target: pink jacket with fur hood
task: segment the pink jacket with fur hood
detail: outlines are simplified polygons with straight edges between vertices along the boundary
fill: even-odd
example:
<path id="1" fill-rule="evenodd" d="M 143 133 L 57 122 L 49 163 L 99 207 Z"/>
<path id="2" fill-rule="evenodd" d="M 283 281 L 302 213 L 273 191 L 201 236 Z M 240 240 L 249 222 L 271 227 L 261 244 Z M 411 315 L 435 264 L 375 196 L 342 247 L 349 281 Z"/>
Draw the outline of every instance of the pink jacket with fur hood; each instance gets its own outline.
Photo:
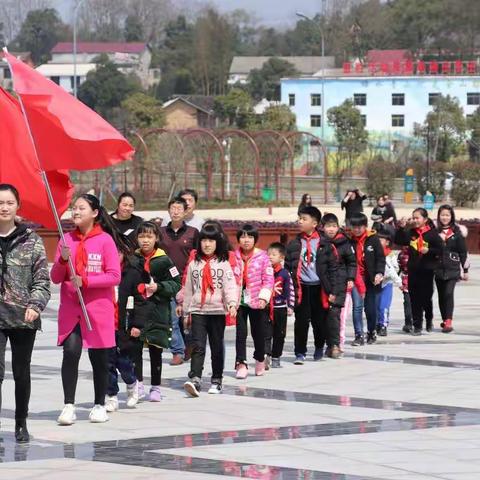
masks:
<path id="1" fill-rule="evenodd" d="M 263 300 L 268 304 L 270 301 L 274 285 L 274 271 L 266 251 L 255 248 L 252 256 L 248 261 L 247 283 L 245 288 L 244 297 L 244 301 L 251 309 L 260 309 L 259 300 Z M 240 278 L 243 279 L 243 274 L 245 265 L 242 259 L 241 252 L 238 247 L 235 251 L 238 263 L 241 267 L 241 273 Z"/>
<path id="2" fill-rule="evenodd" d="M 115 346 L 115 338 L 114 287 L 120 283 L 121 277 L 121 271 L 119 257 L 115 243 L 109 234 L 102 232 L 102 233 L 86 239 L 85 244 L 88 259 L 87 272 L 88 286 L 81 289 L 92 326 L 92 331 L 87 330 L 75 288 L 71 281 L 68 265 L 60 262 L 61 245 L 59 241 L 51 274 L 52 283 L 61 284 L 60 299 L 60 305 L 58 315 L 58 345 L 62 345 L 78 323 L 80 325 L 84 348 L 109 348 Z M 66 244 L 71 250 L 72 259 L 75 259 L 76 250 L 80 241 L 73 231 L 66 234 Z"/>
<path id="3" fill-rule="evenodd" d="M 214 293 L 207 292 L 204 305 L 201 304 L 201 298 L 203 271 L 206 264 L 205 260 L 194 260 L 189 263 L 186 272 L 184 285 L 181 290 L 177 295 L 178 304 L 182 304 L 185 314 L 210 314 L 225 315 L 229 306 L 238 306 L 239 290 L 236 280 L 229 261 L 219 261 L 215 258 L 209 261 L 214 285 Z"/>

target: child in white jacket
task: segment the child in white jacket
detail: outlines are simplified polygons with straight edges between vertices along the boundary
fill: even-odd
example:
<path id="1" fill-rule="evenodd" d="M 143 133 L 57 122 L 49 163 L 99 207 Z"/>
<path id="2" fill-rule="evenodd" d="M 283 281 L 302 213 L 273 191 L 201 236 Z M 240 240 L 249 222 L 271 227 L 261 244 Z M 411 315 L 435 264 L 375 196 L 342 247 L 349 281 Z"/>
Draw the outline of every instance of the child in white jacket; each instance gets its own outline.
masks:
<path id="1" fill-rule="evenodd" d="M 188 265 L 182 289 L 177 296 L 177 301 L 186 321 L 186 326 L 190 327 L 193 339 L 193 349 L 191 359 L 191 368 L 188 375 L 190 380 L 184 383 L 185 390 L 191 397 L 198 397 L 201 389 L 201 378 L 205 359 L 206 341 L 208 336 L 211 353 L 212 371 L 211 386 L 208 393 L 217 394 L 222 392 L 222 385 L 224 362 L 224 336 L 226 313 L 235 318 L 239 299 L 239 290 L 228 257 L 228 249 L 222 234 L 215 225 L 206 225 L 200 230 L 196 258 Z"/>
<path id="2" fill-rule="evenodd" d="M 399 275 L 399 267 L 396 253 L 392 251 L 391 247 L 392 241 L 392 236 L 388 230 L 379 230 L 378 235 L 381 243 L 383 247 L 386 261 L 386 265 L 382 283 L 382 290 L 380 295 L 377 319 L 377 332 L 379 336 L 387 336 L 387 328 L 389 324 L 390 307 L 392 303 L 394 286 L 401 288 L 402 282 L 401 278 Z"/>

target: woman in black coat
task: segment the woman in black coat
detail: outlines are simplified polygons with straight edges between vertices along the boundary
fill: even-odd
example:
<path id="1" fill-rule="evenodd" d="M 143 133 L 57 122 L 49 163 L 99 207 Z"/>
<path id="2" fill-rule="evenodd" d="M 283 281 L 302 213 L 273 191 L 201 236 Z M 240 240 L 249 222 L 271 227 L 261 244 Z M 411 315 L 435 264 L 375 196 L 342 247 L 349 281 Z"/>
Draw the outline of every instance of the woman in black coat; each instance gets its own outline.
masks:
<path id="1" fill-rule="evenodd" d="M 438 211 L 437 220 L 437 229 L 442 241 L 442 249 L 439 258 L 438 266 L 435 270 L 435 281 L 437 288 L 442 321 L 441 327 L 444 333 L 449 333 L 453 330 L 452 321 L 454 306 L 454 292 L 457 281 L 461 278 L 468 280 L 467 250 L 465 239 L 460 228 L 455 222 L 455 213 L 453 209 L 450 205 L 441 205 Z"/>
<path id="2" fill-rule="evenodd" d="M 366 195 L 358 189 L 348 190 L 344 198 L 341 203 L 341 210 L 345 209 L 345 223 L 348 228 L 350 225 L 350 219 L 354 216 L 359 213 L 363 213 L 363 201 L 367 199 L 367 195 Z"/>
<path id="3" fill-rule="evenodd" d="M 395 236 L 395 244 L 409 246 L 408 272 L 409 276 L 409 290 L 411 298 L 414 335 L 422 335 L 423 318 L 424 312 L 428 311 L 433 294 L 434 272 L 438 264 L 438 258 L 442 250 L 442 240 L 433 222 L 428 216 L 428 212 L 423 208 L 418 208 L 413 211 L 412 217 L 408 223 L 409 228 L 407 229 L 407 220 L 404 218 L 398 222 L 399 227 Z M 429 333 L 433 327 L 433 322 L 427 318 L 426 329 Z"/>

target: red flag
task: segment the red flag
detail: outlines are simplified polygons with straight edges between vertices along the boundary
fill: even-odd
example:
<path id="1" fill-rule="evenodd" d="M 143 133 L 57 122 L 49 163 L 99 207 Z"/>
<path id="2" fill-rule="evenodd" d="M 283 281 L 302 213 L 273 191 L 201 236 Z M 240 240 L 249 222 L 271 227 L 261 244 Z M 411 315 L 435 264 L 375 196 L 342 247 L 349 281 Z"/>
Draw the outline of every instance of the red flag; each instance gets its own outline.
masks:
<path id="1" fill-rule="evenodd" d="M 57 85 L 24 63 L 4 51 L 5 57 L 10 65 L 16 93 L 21 97 L 35 141 L 42 168 L 46 171 L 64 169 L 86 170 L 104 168 L 132 158 L 134 149 L 121 134 L 100 116 Z"/>
<path id="2" fill-rule="evenodd" d="M 0 183 L 10 183 L 18 189 L 21 201 L 19 215 L 49 228 L 57 228 L 48 199 L 45 186 L 40 175 L 40 170 L 26 125 L 18 101 L 0 87 Z M 47 175 L 59 216 L 64 213 L 70 203 L 74 188 L 69 179 L 68 171 L 47 171 Z"/>

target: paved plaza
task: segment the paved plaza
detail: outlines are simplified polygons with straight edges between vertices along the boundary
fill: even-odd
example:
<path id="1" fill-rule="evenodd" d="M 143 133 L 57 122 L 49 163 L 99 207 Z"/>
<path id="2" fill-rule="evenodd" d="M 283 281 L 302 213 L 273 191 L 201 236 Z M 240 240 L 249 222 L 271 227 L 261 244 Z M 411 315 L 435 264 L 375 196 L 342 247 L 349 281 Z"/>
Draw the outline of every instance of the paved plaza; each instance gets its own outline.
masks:
<path id="1" fill-rule="evenodd" d="M 56 312 L 60 296 L 56 289 L 44 320 L 44 331 L 38 335 L 33 358 L 30 430 L 33 438 L 29 445 L 16 445 L 13 438 L 13 384 L 10 361 L 3 388 L 4 400 L 0 438 L 0 479 L 71 480 L 99 478 L 108 479 L 205 479 L 242 477 L 263 479 L 424 480 L 430 479 L 475 480 L 480 478 L 480 257 L 472 257 L 471 280 L 458 286 L 454 334 L 440 333 L 437 309 L 435 317 L 435 332 L 417 338 L 401 333 L 403 314 L 400 292 L 395 298 L 389 335 L 372 346 L 348 347 L 342 360 L 307 361 L 303 366 L 293 366 L 293 318 L 290 322 L 283 368 L 271 371 L 263 378 L 250 377 L 240 381 L 234 378 L 234 329 L 227 330 L 227 357 L 224 395 L 214 396 L 203 393 L 199 399 L 187 398 L 182 388 L 189 366 L 169 366 L 170 354 L 164 355 L 164 398 L 161 404 L 142 403 L 134 410 L 124 409 L 125 392 L 121 395 L 122 407 L 106 424 L 89 424 L 88 414 L 93 398 L 93 387 L 87 355 L 83 354 L 77 396 L 79 421 L 71 427 L 58 427 L 55 420 L 62 406 L 62 392 L 60 375 L 61 349 L 56 346 Z M 207 387 L 210 368 L 207 364 L 204 379 Z M 349 322 L 347 333 L 350 340 L 353 331 Z"/>

